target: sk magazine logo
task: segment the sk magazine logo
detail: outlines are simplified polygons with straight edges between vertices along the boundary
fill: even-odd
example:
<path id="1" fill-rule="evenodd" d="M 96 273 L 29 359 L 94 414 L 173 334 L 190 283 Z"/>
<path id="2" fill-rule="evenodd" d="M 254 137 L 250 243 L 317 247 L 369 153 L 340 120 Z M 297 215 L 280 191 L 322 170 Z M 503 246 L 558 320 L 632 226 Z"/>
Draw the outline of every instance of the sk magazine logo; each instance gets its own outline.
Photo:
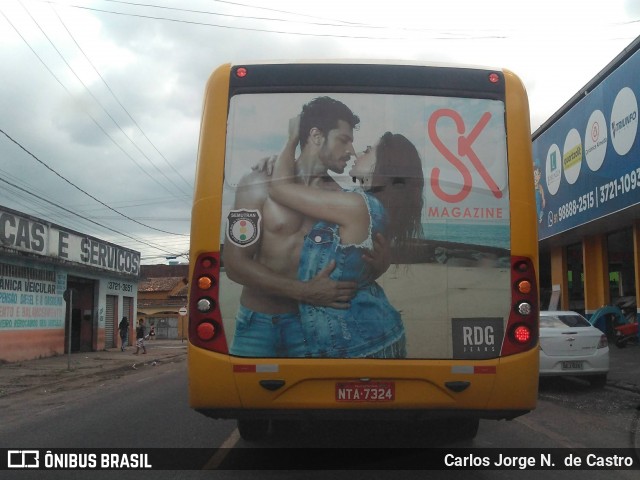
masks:
<path id="1" fill-rule="evenodd" d="M 8 450 L 7 454 L 8 456 L 7 460 L 7 464 L 8 468 L 39 468 L 39 450 Z"/>

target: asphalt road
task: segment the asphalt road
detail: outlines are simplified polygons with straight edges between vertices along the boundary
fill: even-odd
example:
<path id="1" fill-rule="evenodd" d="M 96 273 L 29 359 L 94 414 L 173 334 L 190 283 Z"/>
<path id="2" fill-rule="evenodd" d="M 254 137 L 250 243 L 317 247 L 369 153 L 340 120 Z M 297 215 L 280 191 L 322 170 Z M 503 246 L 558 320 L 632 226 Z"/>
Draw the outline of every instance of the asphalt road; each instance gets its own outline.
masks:
<path id="1" fill-rule="evenodd" d="M 327 478 L 369 479 L 374 478 L 459 478 L 490 479 L 540 477 L 540 472 L 512 471 L 443 472 L 383 471 L 385 458 L 376 459 L 367 465 L 357 465 L 358 471 L 305 472 L 297 471 L 247 471 L 242 469 L 251 458 L 251 448 L 279 446 L 291 450 L 291 455 L 297 455 L 291 447 L 344 447 L 344 466 L 352 466 L 354 448 L 374 446 L 415 447 L 433 446 L 487 448 L 532 447 L 588 448 L 601 447 L 627 448 L 637 435 L 631 431 L 640 401 L 636 393 L 608 387 L 595 391 L 584 381 L 550 381 L 541 385 L 539 406 L 535 411 L 511 422 L 482 421 L 478 437 L 470 444 L 451 442 L 425 425 L 391 425 L 337 424 L 308 425 L 305 429 L 253 444 L 240 440 L 233 421 L 218 421 L 206 418 L 188 408 L 187 394 L 186 361 L 182 360 L 109 378 L 96 378 L 95 383 L 76 388 L 66 388 L 46 394 L 31 392 L 12 396 L 12 401 L 1 403 L 0 448 L 174 448 L 178 447 L 213 448 L 224 446 L 223 458 L 209 458 L 209 468 L 224 462 L 232 469 L 223 471 L 85 472 L 72 471 L 2 472 L 2 479 L 33 479 L 37 480 L 87 478 L 152 478 L 156 480 L 179 478 Z M 604 471 L 551 471 L 544 474 L 548 478 L 579 478 L 636 479 L 638 472 Z"/>

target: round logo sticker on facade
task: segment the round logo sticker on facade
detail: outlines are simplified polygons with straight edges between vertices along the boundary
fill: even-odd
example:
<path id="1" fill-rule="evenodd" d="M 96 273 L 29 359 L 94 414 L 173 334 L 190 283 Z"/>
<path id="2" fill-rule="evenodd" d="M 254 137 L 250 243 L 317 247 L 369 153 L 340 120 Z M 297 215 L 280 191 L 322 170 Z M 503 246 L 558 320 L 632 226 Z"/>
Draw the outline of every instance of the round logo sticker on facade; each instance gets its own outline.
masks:
<path id="1" fill-rule="evenodd" d="M 585 154 L 586 162 L 591 171 L 595 171 L 599 170 L 603 163 L 605 157 L 608 138 L 605 118 L 603 112 L 599 110 L 595 110 L 591 115 L 588 121 L 585 136 Z"/>
<path id="2" fill-rule="evenodd" d="M 583 157 L 583 152 L 582 143 L 579 132 L 575 129 L 571 129 L 566 137 L 563 152 L 563 169 L 565 178 L 569 184 L 574 184 L 578 178 L 581 168 Z"/>
<path id="3" fill-rule="evenodd" d="M 246 247 L 251 245 L 257 241 L 260 235 L 260 225 L 261 215 L 258 210 L 232 210 L 227 217 L 227 238 L 235 245 L 241 247 Z"/>
<path id="4" fill-rule="evenodd" d="M 637 112 L 638 108 L 636 96 L 632 90 L 628 87 L 624 87 L 617 95 L 612 108 L 610 126 L 610 133 L 613 146 L 618 155 L 626 155 L 631 149 L 634 143 L 636 137 L 638 124 L 638 117 Z"/>
<path id="5" fill-rule="evenodd" d="M 562 165 L 559 147 L 554 143 L 549 149 L 546 160 L 545 174 L 547 189 L 551 195 L 555 195 L 558 191 L 560 183 L 562 170 L 561 165 Z"/>

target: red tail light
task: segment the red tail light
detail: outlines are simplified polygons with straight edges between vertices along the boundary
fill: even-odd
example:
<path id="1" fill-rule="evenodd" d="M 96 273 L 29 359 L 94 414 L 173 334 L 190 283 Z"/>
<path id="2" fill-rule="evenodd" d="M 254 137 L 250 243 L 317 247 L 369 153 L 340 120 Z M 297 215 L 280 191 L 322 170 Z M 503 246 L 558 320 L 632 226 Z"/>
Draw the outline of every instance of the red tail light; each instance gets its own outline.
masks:
<path id="1" fill-rule="evenodd" d="M 532 334 L 529 326 L 524 325 L 520 325 L 514 329 L 513 334 L 515 341 L 522 344 L 526 344 L 530 341 Z"/>
<path id="2" fill-rule="evenodd" d="M 189 303 L 189 341 L 196 346 L 221 353 L 229 353 L 218 303 L 219 293 L 220 257 L 218 252 L 201 254 L 196 261 L 192 274 Z"/>
<path id="3" fill-rule="evenodd" d="M 529 350 L 534 347 L 538 339 L 538 317 L 539 313 L 538 294 L 536 280 L 536 273 L 530 258 L 512 256 L 511 260 L 512 298 L 512 307 L 507 326 L 506 333 L 501 352 L 502 356 L 517 354 Z"/>
<path id="4" fill-rule="evenodd" d="M 605 334 L 601 335 L 597 348 L 598 349 L 604 348 L 608 346 L 608 340 Z"/>

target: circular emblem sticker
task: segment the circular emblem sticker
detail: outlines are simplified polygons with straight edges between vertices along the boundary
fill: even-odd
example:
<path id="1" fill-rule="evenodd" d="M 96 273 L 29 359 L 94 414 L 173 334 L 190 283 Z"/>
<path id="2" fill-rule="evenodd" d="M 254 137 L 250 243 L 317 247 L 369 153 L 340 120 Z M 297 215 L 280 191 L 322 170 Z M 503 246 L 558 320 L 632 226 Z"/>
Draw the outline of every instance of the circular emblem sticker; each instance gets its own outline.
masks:
<path id="1" fill-rule="evenodd" d="M 583 151 L 582 144 L 579 132 L 575 129 L 571 129 L 567 135 L 565 140 L 563 158 L 563 169 L 566 180 L 570 184 L 574 184 L 578 178 L 583 160 Z"/>
<path id="2" fill-rule="evenodd" d="M 608 140 L 606 121 L 603 112 L 595 109 L 592 113 L 587 124 L 585 135 L 585 155 L 587 164 L 591 171 L 598 171 L 604 162 Z"/>
<path id="3" fill-rule="evenodd" d="M 227 238 L 235 245 L 241 247 L 246 247 L 251 245 L 257 241 L 260 235 L 260 224 L 261 216 L 259 210 L 232 210 L 227 217 Z"/>
<path id="4" fill-rule="evenodd" d="M 631 149 L 634 143 L 636 137 L 638 126 L 638 120 L 637 116 L 638 104 L 634 92 L 628 87 L 624 87 L 618 93 L 615 99 L 611 112 L 610 131 L 614 148 L 617 154 L 621 156 L 626 155 Z"/>

